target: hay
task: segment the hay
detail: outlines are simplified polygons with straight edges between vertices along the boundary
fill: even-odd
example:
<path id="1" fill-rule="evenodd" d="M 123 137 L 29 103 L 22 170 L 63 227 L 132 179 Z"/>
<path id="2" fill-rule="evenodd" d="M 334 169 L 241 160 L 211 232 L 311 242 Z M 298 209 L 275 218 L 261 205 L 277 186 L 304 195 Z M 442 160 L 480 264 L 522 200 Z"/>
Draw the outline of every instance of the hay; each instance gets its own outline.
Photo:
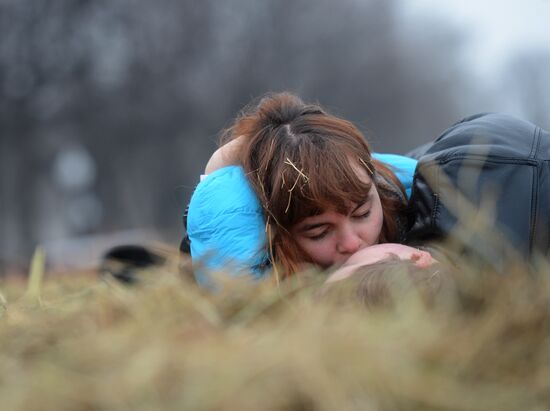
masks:
<path id="1" fill-rule="evenodd" d="M 214 293 L 198 289 L 189 279 L 188 272 L 180 273 L 174 260 L 157 269 L 141 272 L 139 286 L 127 287 L 109 278 L 100 279 L 88 275 L 62 276 L 46 275 L 39 286 L 35 276 L 30 299 L 24 282 L 5 280 L 0 288 L 7 301 L 1 309 L 0 340 L 0 392 L 1 410 L 88 410 L 95 409 L 140 410 L 504 410 L 538 410 L 550 408 L 550 287 L 548 263 L 542 258 L 530 267 L 520 264 L 506 266 L 506 273 L 463 265 L 453 293 L 428 307 L 414 290 L 398 291 L 391 306 L 368 310 L 358 301 L 318 296 L 323 274 L 311 272 L 279 284 L 226 279 Z"/>

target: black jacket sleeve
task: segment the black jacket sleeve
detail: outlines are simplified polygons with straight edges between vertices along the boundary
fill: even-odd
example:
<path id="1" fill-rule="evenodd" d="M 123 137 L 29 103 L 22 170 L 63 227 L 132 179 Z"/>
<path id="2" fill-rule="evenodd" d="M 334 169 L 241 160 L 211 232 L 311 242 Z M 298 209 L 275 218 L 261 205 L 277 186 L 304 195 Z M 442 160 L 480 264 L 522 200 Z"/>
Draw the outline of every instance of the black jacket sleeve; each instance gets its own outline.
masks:
<path id="1" fill-rule="evenodd" d="M 445 238 L 452 236 L 462 242 L 469 242 L 471 247 L 489 249 L 497 243 L 506 243 L 523 255 L 529 255 L 535 248 L 547 254 L 549 250 L 550 224 L 550 133 L 532 124 L 503 114 L 480 114 L 465 119 L 449 128 L 433 142 L 422 147 L 416 152 L 419 162 L 415 173 L 410 204 L 411 211 L 408 225 L 407 242 L 416 243 Z"/>

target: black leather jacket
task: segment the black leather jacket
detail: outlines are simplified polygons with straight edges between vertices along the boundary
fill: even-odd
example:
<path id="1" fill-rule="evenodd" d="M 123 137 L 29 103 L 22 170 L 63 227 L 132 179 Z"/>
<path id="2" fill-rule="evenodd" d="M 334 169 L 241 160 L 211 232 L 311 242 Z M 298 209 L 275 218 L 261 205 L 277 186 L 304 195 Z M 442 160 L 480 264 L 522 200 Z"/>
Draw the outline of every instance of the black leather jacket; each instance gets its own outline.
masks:
<path id="1" fill-rule="evenodd" d="M 414 243 L 437 239 L 451 235 L 475 248 L 490 247 L 488 238 L 504 240 L 525 257 L 537 249 L 548 255 L 550 247 L 550 133 L 530 123 L 503 114 L 480 114 L 465 119 L 446 130 L 439 138 L 410 154 L 419 160 L 415 174 L 410 204 L 410 213 L 407 242 Z M 480 208 L 484 210 L 492 221 L 487 231 L 478 220 Z M 471 235 L 471 230 L 461 230 L 464 227 L 479 229 L 480 233 Z"/>

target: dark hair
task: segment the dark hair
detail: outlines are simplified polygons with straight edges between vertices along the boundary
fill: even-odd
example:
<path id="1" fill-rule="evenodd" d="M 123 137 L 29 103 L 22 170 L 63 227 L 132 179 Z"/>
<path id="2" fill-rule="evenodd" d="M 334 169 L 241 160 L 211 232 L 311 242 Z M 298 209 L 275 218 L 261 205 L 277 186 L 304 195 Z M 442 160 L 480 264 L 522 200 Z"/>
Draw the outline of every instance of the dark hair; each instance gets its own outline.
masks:
<path id="1" fill-rule="evenodd" d="M 315 215 L 329 208 L 344 213 L 349 212 L 351 205 L 362 202 L 372 183 L 362 182 L 353 167 L 363 166 L 379 191 L 384 220 L 380 238 L 380 242 L 399 241 L 396 216 L 404 207 L 404 189 L 395 175 L 388 167 L 372 158 L 369 146 L 362 133 L 350 122 L 327 113 L 318 105 L 305 103 L 295 95 L 286 92 L 267 95 L 257 104 L 243 111 L 232 127 L 225 131 L 225 139 L 244 138 L 240 160 L 265 211 L 266 216 L 271 258 L 283 268 L 283 275 L 290 275 L 297 271 L 301 262 L 311 262 L 289 233 L 289 228 L 307 217 Z M 394 184 L 399 193 L 380 190 L 377 176 Z"/>

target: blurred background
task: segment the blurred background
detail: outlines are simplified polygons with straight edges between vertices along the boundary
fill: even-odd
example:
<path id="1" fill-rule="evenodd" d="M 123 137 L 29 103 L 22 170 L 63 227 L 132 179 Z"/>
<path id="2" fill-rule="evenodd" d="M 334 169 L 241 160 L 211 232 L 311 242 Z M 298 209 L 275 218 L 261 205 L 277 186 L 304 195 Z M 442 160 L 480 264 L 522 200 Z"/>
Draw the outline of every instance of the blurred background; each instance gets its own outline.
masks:
<path id="1" fill-rule="evenodd" d="M 239 109 L 252 99 L 270 91 L 290 90 L 356 123 L 364 131 L 376 151 L 403 153 L 438 136 L 443 129 L 466 115 L 484 111 L 508 111 L 550 129 L 550 6 L 547 0 L 506 1 L 430 0 L 239 0 L 0 0 L 0 273 L 25 270 L 36 245 L 44 245 L 51 266 L 68 269 L 93 264 L 105 249 L 115 244 L 163 241 L 176 246 L 182 234 L 182 213 L 209 155 L 216 147 L 218 132 L 231 123 Z"/>

